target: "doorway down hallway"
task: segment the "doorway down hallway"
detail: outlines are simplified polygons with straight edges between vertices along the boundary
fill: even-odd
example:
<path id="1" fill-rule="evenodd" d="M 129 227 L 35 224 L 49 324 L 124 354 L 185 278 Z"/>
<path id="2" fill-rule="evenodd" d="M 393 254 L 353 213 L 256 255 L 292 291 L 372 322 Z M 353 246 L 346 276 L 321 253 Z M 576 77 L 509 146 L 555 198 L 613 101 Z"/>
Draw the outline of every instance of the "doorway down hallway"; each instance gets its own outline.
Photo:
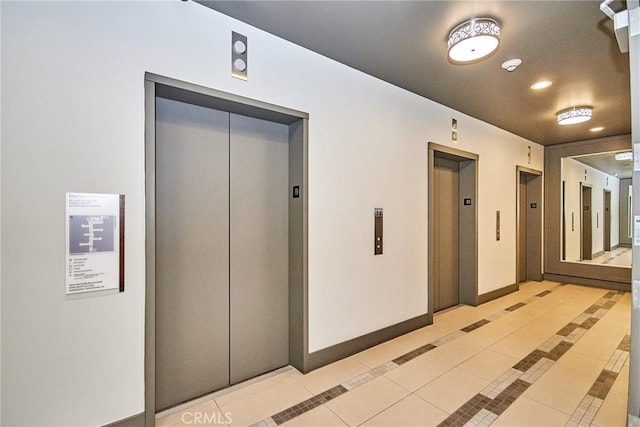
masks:
<path id="1" fill-rule="evenodd" d="M 629 363 L 629 334 L 631 298 L 629 293 L 545 281 L 522 283 L 519 291 L 476 307 L 457 306 L 435 314 L 434 324 L 394 339 L 304 375 L 292 368 L 287 368 L 159 414 L 157 418 L 158 427 L 198 424 L 245 426 L 305 425 L 328 426 L 457 426 L 466 425 L 523 426 L 625 426 Z"/>

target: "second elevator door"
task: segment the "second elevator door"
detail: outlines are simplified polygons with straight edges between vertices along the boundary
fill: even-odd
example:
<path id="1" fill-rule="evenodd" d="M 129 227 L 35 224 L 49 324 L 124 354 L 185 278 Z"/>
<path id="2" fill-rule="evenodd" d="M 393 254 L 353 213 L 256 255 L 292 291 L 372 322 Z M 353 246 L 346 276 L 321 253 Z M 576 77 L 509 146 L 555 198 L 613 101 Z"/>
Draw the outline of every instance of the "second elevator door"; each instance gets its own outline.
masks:
<path id="1" fill-rule="evenodd" d="M 288 360 L 288 126 L 175 101 L 158 98 L 156 106 L 156 307 L 156 407 L 161 410 L 287 364 Z"/>
<path id="2" fill-rule="evenodd" d="M 435 191 L 434 210 L 434 218 L 436 249 L 436 257 L 433 294 L 433 312 L 438 311 L 458 304 L 460 300 L 459 291 L 459 226 L 460 180 L 459 173 L 460 165 L 458 161 L 436 156 L 434 168 Z"/>

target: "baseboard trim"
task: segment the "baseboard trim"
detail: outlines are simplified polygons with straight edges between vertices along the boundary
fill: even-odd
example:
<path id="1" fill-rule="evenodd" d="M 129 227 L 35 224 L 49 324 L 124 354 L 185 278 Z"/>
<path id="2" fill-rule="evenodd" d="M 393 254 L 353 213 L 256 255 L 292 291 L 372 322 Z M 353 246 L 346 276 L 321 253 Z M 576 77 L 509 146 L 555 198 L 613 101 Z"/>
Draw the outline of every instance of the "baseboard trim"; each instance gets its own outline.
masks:
<path id="1" fill-rule="evenodd" d="M 104 427 L 145 427 L 145 413 L 143 412 L 138 414 L 137 414 L 118 421 L 113 422 L 105 425 Z"/>
<path id="2" fill-rule="evenodd" d="M 592 259 L 596 258 L 605 254 L 605 251 L 599 251 L 599 252 L 592 254 Z"/>
<path id="3" fill-rule="evenodd" d="M 308 372 L 339 360 L 412 331 L 433 323 L 433 313 L 426 313 L 426 314 L 412 318 L 402 322 L 370 333 L 329 347 L 309 354 L 308 361 Z"/>
<path id="4" fill-rule="evenodd" d="M 519 290 L 519 284 L 512 284 L 505 287 L 497 289 L 493 291 L 484 294 L 478 295 L 477 301 L 478 305 L 482 304 L 509 294 L 515 292 Z"/>
<path id="5" fill-rule="evenodd" d="M 618 244 L 613 246 L 612 246 L 610 250 L 611 251 L 618 249 L 620 246 L 620 244 Z"/>
<path id="6" fill-rule="evenodd" d="M 631 283 L 617 282 L 612 281 L 579 277 L 558 274 L 550 273 L 545 273 L 545 279 L 549 281 L 559 282 L 586 286 L 619 291 L 631 292 Z"/>

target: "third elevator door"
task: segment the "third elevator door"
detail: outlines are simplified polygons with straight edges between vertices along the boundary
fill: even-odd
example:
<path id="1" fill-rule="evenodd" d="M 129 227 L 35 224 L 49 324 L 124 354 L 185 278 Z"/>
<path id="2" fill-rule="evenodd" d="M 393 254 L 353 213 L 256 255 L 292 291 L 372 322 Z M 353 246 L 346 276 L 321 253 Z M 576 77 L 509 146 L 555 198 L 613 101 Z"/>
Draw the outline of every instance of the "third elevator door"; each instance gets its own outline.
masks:
<path id="1" fill-rule="evenodd" d="M 156 108 L 156 408 L 161 410 L 288 364 L 288 126 L 175 101 L 158 98 Z"/>
<path id="2" fill-rule="evenodd" d="M 611 191 L 604 190 L 603 196 L 604 200 L 603 215 L 603 233 L 604 247 L 604 251 L 611 251 Z"/>
<path id="3" fill-rule="evenodd" d="M 593 221 L 592 212 L 592 188 L 581 184 L 582 215 L 581 218 L 581 260 L 590 260 L 593 258 L 592 243 L 592 219 Z"/>
<path id="4" fill-rule="evenodd" d="M 436 249 L 434 271 L 433 298 L 434 312 L 459 304 L 459 205 L 460 201 L 459 192 L 460 179 L 459 172 L 459 162 L 441 157 L 435 156 L 434 175 L 435 196 L 434 205 L 434 220 Z"/>
<path id="5" fill-rule="evenodd" d="M 541 240 L 542 232 L 541 204 L 542 194 L 542 175 L 535 172 L 526 172 L 518 170 L 518 220 L 517 277 L 518 283 L 534 280 L 542 280 L 541 272 L 542 268 L 542 244 Z"/>

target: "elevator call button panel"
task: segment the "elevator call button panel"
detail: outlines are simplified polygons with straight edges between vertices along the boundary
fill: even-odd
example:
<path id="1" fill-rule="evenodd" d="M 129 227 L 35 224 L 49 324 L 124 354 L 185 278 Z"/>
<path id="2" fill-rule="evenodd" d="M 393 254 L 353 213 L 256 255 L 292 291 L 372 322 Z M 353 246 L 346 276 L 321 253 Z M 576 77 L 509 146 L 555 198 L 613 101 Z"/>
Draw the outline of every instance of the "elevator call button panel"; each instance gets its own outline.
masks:
<path id="1" fill-rule="evenodd" d="M 379 255 L 383 253 L 383 208 L 375 208 L 374 211 L 374 255 Z"/>

